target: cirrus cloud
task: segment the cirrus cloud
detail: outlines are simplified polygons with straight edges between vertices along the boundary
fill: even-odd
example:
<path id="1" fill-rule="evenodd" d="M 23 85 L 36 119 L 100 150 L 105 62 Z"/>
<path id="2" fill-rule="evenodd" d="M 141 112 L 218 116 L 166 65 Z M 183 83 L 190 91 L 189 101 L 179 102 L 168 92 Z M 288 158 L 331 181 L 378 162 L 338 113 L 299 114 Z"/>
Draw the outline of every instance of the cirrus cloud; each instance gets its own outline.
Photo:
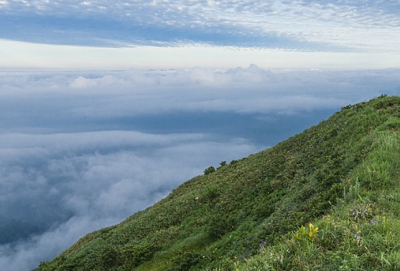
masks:
<path id="1" fill-rule="evenodd" d="M 121 1 L 111 2 L 103 0 L 91 1 L 17 1 L 3 0 L 0 9 L 0 22 L 3 27 L 1 38 L 44 43 L 120 47 L 132 45 L 154 45 L 169 46 L 198 43 L 222 46 L 257 47 L 286 49 L 304 51 L 352 51 L 356 50 L 380 52 L 398 52 L 400 24 L 397 14 L 400 8 L 397 1 L 375 1 L 371 0 L 359 2 L 349 1 L 297 1 L 293 0 L 255 1 L 246 0 L 226 1 L 197 0 L 184 3 L 176 0 L 168 1 L 155 0 L 151 1 Z"/>

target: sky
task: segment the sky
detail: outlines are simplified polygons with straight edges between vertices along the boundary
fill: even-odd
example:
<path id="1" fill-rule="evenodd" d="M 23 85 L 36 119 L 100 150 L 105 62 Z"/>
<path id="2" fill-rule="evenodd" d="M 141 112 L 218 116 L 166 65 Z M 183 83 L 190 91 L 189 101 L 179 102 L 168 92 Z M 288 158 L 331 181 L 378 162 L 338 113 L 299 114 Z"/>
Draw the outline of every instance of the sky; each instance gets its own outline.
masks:
<path id="1" fill-rule="evenodd" d="M 118 0 L 114 1 L 100 0 L 92 1 L 66 0 L 0 0 L 0 67 L 7 68 L 29 67 L 34 68 L 85 69 L 168 68 L 189 68 L 195 66 L 210 68 L 228 68 L 236 66 L 247 66 L 252 63 L 264 68 L 366 68 L 396 68 L 400 62 L 400 5 L 398 0 L 364 0 L 360 1 L 340 0 L 271 0 L 267 1 L 239 0 L 193 0 L 184 2 L 176 0 Z"/>
<path id="2" fill-rule="evenodd" d="M 400 1 L 345 1 L 254 1 L 154 0 L 110 1 L 44 0 L 20 1 L 0 0 L 0 267 L 10 271 L 32 270 L 41 262 L 50 260 L 87 233 L 122 221 L 130 215 L 155 203 L 183 182 L 203 173 L 205 168 L 238 159 L 272 146 L 327 118 L 343 106 L 369 100 L 382 94 L 398 95 L 400 91 L 400 21 L 399 17 Z"/>

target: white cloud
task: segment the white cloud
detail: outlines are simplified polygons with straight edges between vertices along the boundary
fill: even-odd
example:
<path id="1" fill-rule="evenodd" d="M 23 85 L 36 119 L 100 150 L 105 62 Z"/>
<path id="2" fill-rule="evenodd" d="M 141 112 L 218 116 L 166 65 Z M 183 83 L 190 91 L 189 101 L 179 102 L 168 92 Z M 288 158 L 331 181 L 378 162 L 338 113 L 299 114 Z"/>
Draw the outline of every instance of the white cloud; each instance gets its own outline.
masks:
<path id="1" fill-rule="evenodd" d="M 17 22 L 23 26 L 9 25 L 17 29 L 8 38 L 18 34 L 14 39 L 38 42 L 48 40 L 58 44 L 73 44 L 107 46 L 115 46 L 119 44 L 154 45 L 161 44 L 173 46 L 180 44 L 211 44 L 221 46 L 229 46 L 289 49 L 300 51 L 316 51 L 329 52 L 354 51 L 373 53 L 399 53 L 400 37 L 400 23 L 398 19 L 398 1 L 365 1 L 361 2 L 347 1 L 251 1 L 246 0 L 232 1 L 215 1 L 197 0 L 183 3 L 177 0 L 165 1 L 121 1 L 117 3 L 103 0 L 97 1 L 41 1 L 27 2 L 15 1 L 7 2 L 2 0 L 5 16 L 29 16 L 29 20 Z M 35 38 L 34 34 L 26 35 L 20 33 L 28 23 L 30 28 L 36 28 L 38 33 L 42 33 L 44 27 L 49 28 L 46 33 Z M 73 35 L 75 39 L 65 40 L 62 36 L 50 34 L 65 31 Z M 45 18 L 56 23 L 55 29 L 50 25 L 42 25 L 39 18 Z M 81 28 L 83 22 L 91 27 L 85 30 Z M 71 18 L 67 24 L 64 20 L 65 17 Z M 147 35 L 150 30 L 153 35 Z"/>
<path id="2" fill-rule="evenodd" d="M 51 214 L 62 211 L 71 215 L 67 219 L 42 217 L 55 224 L 44 233 L 10 246 L 0 246 L 0 265 L 10 271 L 33 269 L 41 261 L 50 259 L 88 232 L 117 223 L 137 211 L 145 208 L 165 196 L 174 188 L 184 181 L 202 173 L 203 169 L 212 164 L 216 165 L 219 161 L 227 159 L 236 159 L 256 151 L 256 147 L 244 141 L 235 141 L 223 143 L 214 142 L 195 135 L 156 135 L 136 133 L 111 132 L 112 137 L 108 139 L 104 132 L 91 133 L 93 149 L 84 145 L 88 142 L 87 134 L 57 135 L 2 135 L 2 149 L 7 146 L 10 156 L 1 160 L 0 203 L 7 211 L 3 216 L 9 216 L 18 205 L 18 201 L 23 201 L 30 206 L 17 214 L 24 219 L 41 214 Z M 131 144 L 142 148 L 128 148 L 126 142 L 128 138 Z M 143 144 L 149 145 L 143 150 Z M 35 151 L 25 152 L 33 148 Z"/>
<path id="3" fill-rule="evenodd" d="M 10 271 L 31 270 L 37 267 L 39 263 L 45 259 L 49 259 L 55 256 L 55 252 L 59 252 L 71 245 L 85 233 L 84 229 L 89 231 L 93 231 L 114 222 L 115 221 L 100 220 L 93 219 L 89 217 L 74 217 L 63 223 L 57 227 L 39 236 L 35 236 L 30 240 L 16 244 L 12 247 L 8 246 L 0 246 L 0 265 L 5 269 Z"/>
<path id="4" fill-rule="evenodd" d="M 17 124 L 23 127 L 28 125 L 37 127 L 45 125 L 54 128 L 67 122 L 71 125 L 95 121 L 107 123 L 118 118 L 132 118 L 143 114 L 148 115 L 180 111 L 195 112 L 218 112 L 259 113 L 308 111 L 324 108 L 338 108 L 343 104 L 352 103 L 384 93 L 394 93 L 400 84 L 399 70 L 330 71 L 316 70 L 291 71 L 267 70 L 252 65 L 247 68 L 239 68 L 224 70 L 215 70 L 198 68 L 179 70 L 120 71 L 86 72 L 79 73 L 75 72 L 59 73 L 49 72 L 13 73 L 7 72 L 0 74 L 1 93 L 0 111 L 3 116 L 10 116 L 1 120 L 4 133 L 8 125 L 16 128 Z"/>
<path id="5" fill-rule="evenodd" d="M 70 46 L 62 46 L 37 44 L 4 40 L 0 39 L 0 59 L 1 57 L 0 69 L 13 70 L 29 69 L 88 70 L 166 69 L 179 69 L 197 66 L 214 69 L 219 68 L 225 69 L 237 66 L 247 66 L 252 63 L 257 63 L 260 67 L 276 69 L 306 69 L 310 68 L 329 69 L 367 69 L 398 68 L 400 61 L 400 53 L 389 50 L 374 53 L 368 52 L 314 52 L 301 49 L 283 49 L 278 46 L 271 48 L 240 48 L 232 46 L 208 46 L 203 43 L 189 44 L 180 43 L 173 47 L 141 46 L 122 48 L 105 48 Z M 390 43 L 396 43 L 396 39 L 391 39 Z M 371 43 L 376 43 L 375 39 L 371 39 Z M 390 32 L 387 32 L 388 38 L 390 38 Z"/>
<path id="6" fill-rule="evenodd" d="M 98 85 L 95 81 L 88 79 L 85 78 L 80 76 L 81 77 L 76 78 L 70 85 L 70 87 L 75 88 L 83 88 L 94 87 Z"/>
<path id="7" fill-rule="evenodd" d="M 0 2 L 0 6 L 4 7 L 3 8 L 9 5 L 8 1 L 3 0 L 1 1 Z"/>

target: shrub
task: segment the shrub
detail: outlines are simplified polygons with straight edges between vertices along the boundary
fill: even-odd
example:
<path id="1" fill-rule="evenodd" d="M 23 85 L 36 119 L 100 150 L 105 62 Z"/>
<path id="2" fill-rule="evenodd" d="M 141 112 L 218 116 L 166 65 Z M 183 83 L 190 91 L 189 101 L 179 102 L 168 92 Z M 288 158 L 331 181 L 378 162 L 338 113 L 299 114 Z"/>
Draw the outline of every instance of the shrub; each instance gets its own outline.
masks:
<path id="1" fill-rule="evenodd" d="M 215 172 L 215 168 L 212 166 L 208 167 L 208 168 L 204 170 L 204 175 L 207 175 L 211 173 Z"/>

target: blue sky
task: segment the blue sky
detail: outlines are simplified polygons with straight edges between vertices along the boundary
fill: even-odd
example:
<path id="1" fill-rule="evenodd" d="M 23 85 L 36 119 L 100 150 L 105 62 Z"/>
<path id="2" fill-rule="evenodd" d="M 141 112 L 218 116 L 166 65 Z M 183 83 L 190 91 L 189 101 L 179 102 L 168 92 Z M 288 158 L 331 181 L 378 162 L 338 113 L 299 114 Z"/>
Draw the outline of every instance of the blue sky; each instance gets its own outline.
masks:
<path id="1" fill-rule="evenodd" d="M 400 95 L 400 1 L 345 1 L 284 1 L 202 0 L 180 1 L 171 0 L 91 1 L 0 0 L 0 220 L 0 232 L 17 234 L 13 240 L 0 240 L 0 266 L 9 271 L 32 270 L 41 261 L 50 260 L 88 232 L 117 223 L 139 210 L 146 208 L 166 195 L 179 184 L 199 174 L 210 165 L 218 166 L 219 162 L 242 158 L 271 146 L 325 119 L 343 106 L 367 100 L 382 94 Z"/>
<path id="2" fill-rule="evenodd" d="M 0 54 L 2 67 L 77 68 L 92 68 L 107 65 L 111 68 L 190 67 L 197 65 L 204 67 L 217 67 L 246 66 L 259 60 L 257 65 L 267 68 L 325 68 L 362 67 L 389 68 L 397 67 L 400 59 L 400 37 L 399 4 L 398 0 L 375 1 L 371 0 L 357 1 L 313 1 L 286 0 L 257 1 L 243 0 L 229 1 L 197 0 L 189 1 L 163 0 L 111 1 L 102 0 L 92 1 L 49 1 L 45 0 L 27 1 L 1 0 L 0 5 Z M 219 55 L 219 62 L 214 61 Z"/>

